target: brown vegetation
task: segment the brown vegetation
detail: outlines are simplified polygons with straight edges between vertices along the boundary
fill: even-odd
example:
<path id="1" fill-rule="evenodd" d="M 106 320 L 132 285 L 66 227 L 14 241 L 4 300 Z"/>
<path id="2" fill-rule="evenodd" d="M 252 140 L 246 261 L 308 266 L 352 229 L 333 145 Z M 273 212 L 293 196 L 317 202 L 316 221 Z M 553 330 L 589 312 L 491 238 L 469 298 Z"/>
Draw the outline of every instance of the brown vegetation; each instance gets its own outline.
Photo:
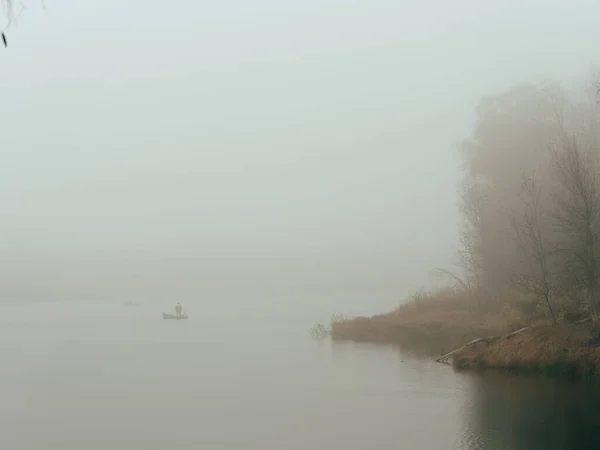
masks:
<path id="1" fill-rule="evenodd" d="M 464 166 L 461 188 L 459 245 L 456 270 L 436 269 L 452 281 L 453 286 L 430 294 L 419 294 L 392 313 L 367 318 L 362 317 L 333 324 L 331 331 L 333 339 L 394 342 L 409 348 L 438 354 L 460 347 L 471 340 L 531 326 L 526 332 L 506 338 L 477 343 L 460 352 L 454 361 L 458 368 L 501 368 L 588 375 L 598 372 L 599 350 L 591 345 L 597 338 L 592 330 L 600 327 L 600 110 L 598 103 L 600 85 L 589 79 L 579 92 L 569 91 L 557 83 L 523 84 L 502 93 L 482 99 L 477 109 L 477 117 L 472 135 L 460 145 Z M 592 324 L 569 328 L 564 324 L 581 317 L 589 317 Z"/>
<path id="2" fill-rule="evenodd" d="M 470 341 L 474 338 L 502 333 L 508 329 L 503 315 L 479 310 L 458 291 L 449 288 L 429 293 L 420 293 L 413 295 L 409 301 L 390 313 L 368 317 L 361 317 L 331 322 L 331 339 L 370 342 L 385 342 L 397 344 L 411 351 L 433 355 L 443 353 Z"/>
<path id="3" fill-rule="evenodd" d="M 572 379 L 597 379 L 600 375 L 600 335 L 589 323 L 572 326 L 543 326 L 535 327 L 513 336 L 488 342 L 480 342 L 467 347 L 459 352 L 452 358 L 453 366 L 458 370 L 487 370 L 491 369 L 498 370 L 515 371 L 521 373 L 545 374 Z"/>

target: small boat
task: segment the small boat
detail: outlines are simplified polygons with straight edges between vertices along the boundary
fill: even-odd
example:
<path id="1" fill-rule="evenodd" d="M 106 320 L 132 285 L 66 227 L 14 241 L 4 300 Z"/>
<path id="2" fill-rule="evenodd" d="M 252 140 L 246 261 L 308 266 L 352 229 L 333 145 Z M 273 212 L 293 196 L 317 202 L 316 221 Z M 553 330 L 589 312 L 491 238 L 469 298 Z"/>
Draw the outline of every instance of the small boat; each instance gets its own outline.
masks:
<path id="1" fill-rule="evenodd" d="M 188 318 L 187 314 L 184 313 L 180 315 L 165 313 L 163 311 L 163 319 L 170 319 L 177 320 L 188 319 Z"/>

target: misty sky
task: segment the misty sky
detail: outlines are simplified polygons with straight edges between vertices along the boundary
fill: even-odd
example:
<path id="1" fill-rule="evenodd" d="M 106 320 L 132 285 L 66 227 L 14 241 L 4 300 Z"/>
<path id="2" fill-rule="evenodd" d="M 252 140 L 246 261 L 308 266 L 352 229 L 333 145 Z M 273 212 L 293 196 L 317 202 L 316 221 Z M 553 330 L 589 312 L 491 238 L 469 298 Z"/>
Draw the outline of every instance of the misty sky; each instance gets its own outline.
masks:
<path id="1" fill-rule="evenodd" d="M 136 251 L 197 254 L 243 270 L 265 267 L 295 267 L 293 261 L 326 274 L 328 270 L 351 278 L 363 275 L 402 294 L 427 282 L 430 268 L 448 264 L 455 248 L 458 157 L 454 144 L 469 135 L 478 98 L 523 81 L 535 81 L 547 76 L 568 82 L 585 72 L 598 55 L 600 4 L 595 1 L 478 1 L 320 0 L 190 1 L 46 0 L 47 15 L 35 0 L 26 0 L 29 8 L 7 32 L 8 49 L 0 49 L 0 246 L 6 258 L 25 249 L 30 254 Z"/>

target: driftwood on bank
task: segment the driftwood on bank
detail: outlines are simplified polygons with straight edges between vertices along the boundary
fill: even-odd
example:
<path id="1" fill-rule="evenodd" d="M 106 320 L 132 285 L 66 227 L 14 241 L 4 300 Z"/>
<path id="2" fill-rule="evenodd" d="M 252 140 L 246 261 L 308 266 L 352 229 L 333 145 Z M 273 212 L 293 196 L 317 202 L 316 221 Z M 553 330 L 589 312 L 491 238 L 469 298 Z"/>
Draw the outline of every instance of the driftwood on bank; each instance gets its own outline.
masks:
<path id="1" fill-rule="evenodd" d="M 514 336 L 518 334 L 531 328 L 531 326 L 528 326 L 501 336 L 495 336 L 480 338 L 473 340 L 459 348 L 452 351 L 442 356 L 435 361 L 437 362 L 450 365 L 452 356 L 464 349 L 475 344 L 481 343 L 483 342 L 488 343 L 496 340 L 503 339 L 509 339 Z M 589 317 L 569 324 L 570 327 L 578 325 L 589 322 L 591 320 Z"/>
<path id="2" fill-rule="evenodd" d="M 585 323 L 591 321 L 591 318 L 587 318 L 571 323 L 570 326 L 573 326 Z"/>
<path id="3" fill-rule="evenodd" d="M 501 339 L 508 339 L 515 335 L 520 333 L 530 328 L 529 326 L 528 326 L 501 336 L 492 336 L 488 337 L 480 338 L 473 340 L 459 348 L 452 351 L 440 357 L 435 361 L 444 364 L 451 364 L 451 359 L 453 355 L 472 345 L 484 342 L 489 343 Z"/>

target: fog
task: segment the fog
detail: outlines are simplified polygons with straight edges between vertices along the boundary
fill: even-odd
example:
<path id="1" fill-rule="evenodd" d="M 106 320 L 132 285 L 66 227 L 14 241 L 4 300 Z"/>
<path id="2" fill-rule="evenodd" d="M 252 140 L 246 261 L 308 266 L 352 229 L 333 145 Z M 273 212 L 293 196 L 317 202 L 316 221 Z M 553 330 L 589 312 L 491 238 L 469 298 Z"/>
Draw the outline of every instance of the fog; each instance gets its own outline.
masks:
<path id="1" fill-rule="evenodd" d="M 396 346 L 344 340 L 405 341 L 419 351 L 419 342 L 455 348 L 458 341 L 505 332 L 520 320 L 567 322 L 577 311 L 600 318 L 600 157 L 600 118 L 597 94 L 600 3 L 591 0 L 425 1 L 370 0 L 140 1 L 25 0 L 12 2 L 19 20 L 0 25 L 8 44 L 0 47 L 0 365 L 0 443 L 6 449 L 334 449 L 377 449 L 600 448 L 597 424 L 600 393 L 586 386 L 460 372 Z M 408 297 L 408 308 L 370 320 L 338 321 L 342 317 L 389 312 Z M 354 324 L 354 334 L 335 337 L 335 327 Z M 569 350 L 548 340 L 553 351 Z"/>
<path id="2" fill-rule="evenodd" d="M 234 304 L 259 306 L 273 295 L 279 308 L 308 308 L 319 302 L 331 302 L 325 309 L 341 309 L 345 296 L 360 295 L 363 311 L 392 307 L 409 292 L 431 282 L 430 269 L 453 263 L 456 247 L 460 161 L 455 144 L 470 134 L 479 98 L 521 82 L 550 77 L 570 82 L 597 57 L 599 6 L 590 1 L 427 2 L 310 0 L 306 1 L 142 2 L 47 0 L 45 10 L 33 1 L 7 33 L 8 47 L 1 54 L 0 165 L 0 279 L 4 299 L 67 299 L 164 298 L 179 294 L 205 308 L 216 307 L 221 292 Z"/>

